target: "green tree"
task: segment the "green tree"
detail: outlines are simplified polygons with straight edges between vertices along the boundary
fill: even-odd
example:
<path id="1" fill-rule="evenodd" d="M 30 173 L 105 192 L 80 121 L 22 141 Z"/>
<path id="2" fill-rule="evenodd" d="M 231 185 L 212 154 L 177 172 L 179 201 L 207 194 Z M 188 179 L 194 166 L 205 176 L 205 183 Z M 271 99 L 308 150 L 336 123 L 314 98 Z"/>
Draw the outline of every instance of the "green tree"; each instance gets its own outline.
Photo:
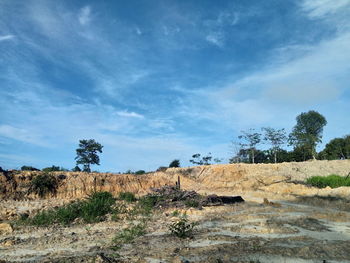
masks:
<path id="1" fill-rule="evenodd" d="M 282 148 L 280 147 L 285 144 L 287 140 L 286 132 L 285 129 L 276 129 L 268 127 L 265 127 L 261 129 L 264 131 L 264 140 L 270 143 L 272 147 L 271 148 L 272 151 L 274 156 L 274 163 L 277 163 L 277 155 L 278 151 Z"/>
<path id="2" fill-rule="evenodd" d="M 30 166 L 22 166 L 21 169 L 21 171 L 40 171 L 40 170 L 34 167 Z"/>
<path id="3" fill-rule="evenodd" d="M 239 140 L 240 139 L 244 141 L 240 142 L 240 147 L 241 145 L 242 149 L 249 149 L 251 153 L 251 159 L 252 163 L 255 163 L 255 157 L 256 145 L 258 145 L 261 141 L 261 134 L 256 132 L 255 131 L 254 129 L 250 129 L 247 131 L 241 131 L 242 135 L 238 136 Z"/>
<path id="4" fill-rule="evenodd" d="M 176 159 L 174 160 L 169 164 L 169 168 L 176 168 L 180 167 L 180 160 Z"/>
<path id="5" fill-rule="evenodd" d="M 100 159 L 97 153 L 102 153 L 102 150 L 103 146 L 99 143 L 92 139 L 88 139 L 90 140 L 80 140 L 79 143 L 79 147 L 76 151 L 77 156 L 75 157 L 76 163 L 77 165 L 82 164 L 84 168 L 83 171 L 87 172 L 91 172 L 90 165 L 94 164 L 99 165 L 100 163 Z"/>
<path id="6" fill-rule="evenodd" d="M 51 167 L 47 167 L 42 169 L 43 172 L 48 172 L 61 171 L 61 168 L 58 166 L 52 165 Z"/>
<path id="7" fill-rule="evenodd" d="M 319 153 L 319 157 L 322 159 L 332 160 L 341 159 L 349 159 L 350 157 L 350 135 L 349 135 L 342 138 L 335 138 L 330 141 L 325 147 L 324 150 Z"/>
<path id="8" fill-rule="evenodd" d="M 305 150 L 305 151 L 309 151 L 313 159 L 316 159 L 316 144 L 322 142 L 322 135 L 324 126 L 328 123 L 324 116 L 319 113 L 315 111 L 308 111 L 310 112 L 302 113 L 296 117 L 297 123 L 289 136 L 289 144 L 294 146 L 296 148 L 301 148 Z M 307 153 L 304 154 L 307 155 Z"/>
<path id="9" fill-rule="evenodd" d="M 210 163 L 212 159 L 211 153 L 207 153 L 209 154 L 206 156 L 201 157 L 201 154 L 198 153 L 193 155 L 192 156 L 193 159 L 189 160 L 191 163 L 199 165 L 209 165 L 212 163 Z"/>

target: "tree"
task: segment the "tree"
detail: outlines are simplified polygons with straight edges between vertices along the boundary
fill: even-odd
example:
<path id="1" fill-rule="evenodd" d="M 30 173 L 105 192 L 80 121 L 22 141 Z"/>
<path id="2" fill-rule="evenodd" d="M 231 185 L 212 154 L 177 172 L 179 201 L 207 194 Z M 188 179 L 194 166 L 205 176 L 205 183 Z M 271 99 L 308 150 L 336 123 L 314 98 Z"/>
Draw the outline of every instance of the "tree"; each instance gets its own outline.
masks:
<path id="1" fill-rule="evenodd" d="M 316 159 L 316 144 L 322 142 L 322 137 L 323 129 L 327 122 L 324 116 L 319 113 L 315 111 L 308 111 L 310 112 L 302 113 L 296 117 L 297 123 L 289 136 L 289 144 L 294 146 L 295 148 L 298 147 L 304 149 L 305 151 L 309 151 L 313 159 Z M 304 154 L 307 155 L 307 153 Z"/>
<path id="2" fill-rule="evenodd" d="M 74 172 L 81 172 L 81 171 L 80 167 L 76 165 L 72 170 Z"/>
<path id="3" fill-rule="evenodd" d="M 199 165 L 209 165 L 212 163 L 210 163 L 212 159 L 211 153 L 207 153 L 209 154 L 206 156 L 201 157 L 201 154 L 198 153 L 193 155 L 192 156 L 193 159 L 189 160 L 191 163 Z"/>
<path id="4" fill-rule="evenodd" d="M 349 159 L 350 157 L 350 135 L 349 135 L 342 138 L 335 138 L 331 140 L 327 145 L 326 143 L 325 149 L 319 153 L 319 157 L 322 159 L 332 160 L 341 159 Z"/>
<path id="5" fill-rule="evenodd" d="M 21 171 L 40 171 L 40 170 L 34 167 L 30 166 L 22 166 L 21 169 Z"/>
<path id="6" fill-rule="evenodd" d="M 84 168 L 83 167 L 83 171 L 87 172 L 91 172 L 90 165 L 94 164 L 99 165 L 100 161 L 99 157 L 97 153 L 102 153 L 102 150 L 103 146 L 91 138 L 90 140 L 80 140 L 79 143 L 79 147 L 76 151 L 77 156 L 75 157 L 76 163 L 77 165 L 82 164 Z"/>
<path id="7" fill-rule="evenodd" d="M 279 148 L 286 143 L 287 139 L 286 133 L 285 129 L 276 129 L 268 127 L 265 127 L 261 129 L 265 132 L 264 136 L 264 140 L 269 142 L 270 143 L 272 147 L 271 149 L 273 153 L 274 157 L 274 163 L 277 163 L 277 155 L 278 151 L 282 148 Z"/>
<path id="8" fill-rule="evenodd" d="M 48 172 L 61 171 L 61 168 L 58 166 L 52 165 L 51 167 L 47 167 L 42 169 L 43 172 Z"/>
<path id="9" fill-rule="evenodd" d="M 176 168 L 180 167 L 180 160 L 176 159 L 174 160 L 169 164 L 169 168 Z"/>
<path id="10" fill-rule="evenodd" d="M 251 153 L 251 157 L 252 163 L 255 163 L 255 157 L 256 145 L 260 143 L 261 139 L 261 134 L 254 131 L 254 129 L 251 129 L 247 131 L 241 131 L 242 135 L 238 136 L 239 140 L 240 139 L 244 141 L 240 143 L 240 145 L 242 148 L 247 150 L 247 148 L 249 149 Z"/>

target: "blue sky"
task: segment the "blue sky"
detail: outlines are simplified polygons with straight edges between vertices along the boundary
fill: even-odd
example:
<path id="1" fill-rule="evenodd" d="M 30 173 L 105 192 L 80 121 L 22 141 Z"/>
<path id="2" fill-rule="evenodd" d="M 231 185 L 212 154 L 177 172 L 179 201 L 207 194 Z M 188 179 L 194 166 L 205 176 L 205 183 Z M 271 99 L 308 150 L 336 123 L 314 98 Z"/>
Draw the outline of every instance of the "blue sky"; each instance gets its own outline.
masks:
<path id="1" fill-rule="evenodd" d="M 100 167 L 93 167 L 101 171 L 152 170 L 178 157 L 185 166 L 193 153 L 210 153 L 227 161 L 231 154 L 230 141 L 236 140 L 241 130 L 264 127 L 285 128 L 289 132 L 295 124 L 295 117 L 302 112 L 316 109 L 329 120 L 324 132 L 324 141 L 349 134 L 350 90 L 350 1 L 344 0 L 193 1 L 72 1 L 36 0 L 30 1 L 0 0 L 0 165 L 4 168 L 18 168 L 25 164 L 40 168 L 55 165 L 71 168 L 75 165 L 74 158 L 79 139 L 93 138 L 105 146 Z"/>

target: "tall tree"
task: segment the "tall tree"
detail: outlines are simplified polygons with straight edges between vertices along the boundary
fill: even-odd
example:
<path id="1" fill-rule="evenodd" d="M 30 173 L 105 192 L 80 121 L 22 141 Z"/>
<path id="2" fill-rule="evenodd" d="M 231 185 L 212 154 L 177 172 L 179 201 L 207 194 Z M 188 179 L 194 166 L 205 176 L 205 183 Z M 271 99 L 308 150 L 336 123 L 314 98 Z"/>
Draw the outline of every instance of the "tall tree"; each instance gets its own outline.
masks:
<path id="1" fill-rule="evenodd" d="M 258 145 L 261 141 L 261 134 L 256 132 L 255 131 L 254 129 L 250 129 L 247 131 L 241 131 L 242 135 L 238 136 L 239 139 L 243 140 L 240 144 L 240 145 L 243 149 L 247 149 L 248 148 L 250 150 L 251 154 L 252 163 L 255 163 L 255 157 L 256 145 Z"/>
<path id="2" fill-rule="evenodd" d="M 313 158 L 316 159 L 316 144 L 322 142 L 323 127 L 328 123 L 325 117 L 316 111 L 310 111 L 308 112 L 302 113 L 296 117 L 297 124 L 294 127 L 289 137 L 289 143 L 295 147 L 295 148 L 300 147 L 310 152 Z"/>
<path id="3" fill-rule="evenodd" d="M 336 138 L 332 139 L 329 143 L 327 143 L 324 150 L 319 153 L 319 156 L 323 159 L 331 160 L 340 159 L 349 159 L 350 157 L 350 135 L 349 135 L 342 138 Z"/>
<path id="4" fill-rule="evenodd" d="M 287 140 L 286 132 L 285 129 L 276 129 L 268 127 L 265 127 L 261 129 L 264 131 L 264 140 L 270 143 L 272 147 L 271 148 L 272 151 L 274 156 L 274 163 L 277 163 L 277 155 L 278 151 L 282 148 L 280 147 L 285 144 Z"/>
<path id="5" fill-rule="evenodd" d="M 96 142 L 93 138 L 88 140 L 80 140 L 79 143 L 79 147 L 76 151 L 77 156 L 75 157 L 76 163 L 77 165 L 82 164 L 84 168 L 83 167 L 83 171 L 87 172 L 91 172 L 90 165 L 94 164 L 99 165 L 100 163 L 100 159 L 97 153 L 102 153 L 102 149 L 103 147 L 100 143 Z"/>

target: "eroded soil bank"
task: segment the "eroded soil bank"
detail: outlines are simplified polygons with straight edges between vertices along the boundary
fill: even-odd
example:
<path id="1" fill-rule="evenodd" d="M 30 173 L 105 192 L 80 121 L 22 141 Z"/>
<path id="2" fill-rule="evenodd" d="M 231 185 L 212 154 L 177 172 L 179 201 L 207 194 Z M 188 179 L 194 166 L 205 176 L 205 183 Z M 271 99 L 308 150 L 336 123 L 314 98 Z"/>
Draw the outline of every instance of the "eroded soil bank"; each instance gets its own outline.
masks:
<path id="1" fill-rule="evenodd" d="M 1 183 L 9 194 L 0 204 L 2 223 L 8 223 L 22 213 L 35 213 L 45 208 L 61 205 L 73 199 L 84 197 L 94 189 L 110 191 L 116 194 L 121 191 L 131 191 L 140 195 L 149 191 L 149 187 L 173 184 L 181 175 L 181 184 L 184 189 L 195 190 L 203 194 L 242 195 L 246 202 L 237 204 L 202 208 L 198 210 L 193 208 L 176 211 L 180 214 L 186 212 L 190 222 L 198 222 L 193 238 L 181 239 L 170 234 L 168 225 L 178 218 L 172 214 L 175 209 L 166 210 L 158 209 L 147 219 L 146 235 L 138 237 L 130 244 L 126 242 L 117 251 L 113 250 L 113 239 L 118 232 L 140 222 L 140 218 L 122 218 L 114 222 L 110 217 L 104 222 L 92 224 L 83 224 L 76 222 L 69 226 L 53 226 L 47 227 L 17 226 L 0 234 L 0 259 L 6 262 L 188 262 L 350 262 L 350 191 L 348 187 L 319 189 L 304 185 L 303 181 L 309 176 L 334 174 L 347 175 L 350 170 L 350 161 L 318 161 L 312 162 L 271 165 L 223 165 L 176 169 L 139 176 L 130 175 L 94 174 L 84 174 L 68 173 L 62 181 L 56 197 L 45 199 L 39 199 L 34 196 L 18 194 L 26 189 L 30 173 L 14 175 L 11 180 L 3 179 Z M 14 200 L 8 197 L 17 194 L 22 200 Z"/>

